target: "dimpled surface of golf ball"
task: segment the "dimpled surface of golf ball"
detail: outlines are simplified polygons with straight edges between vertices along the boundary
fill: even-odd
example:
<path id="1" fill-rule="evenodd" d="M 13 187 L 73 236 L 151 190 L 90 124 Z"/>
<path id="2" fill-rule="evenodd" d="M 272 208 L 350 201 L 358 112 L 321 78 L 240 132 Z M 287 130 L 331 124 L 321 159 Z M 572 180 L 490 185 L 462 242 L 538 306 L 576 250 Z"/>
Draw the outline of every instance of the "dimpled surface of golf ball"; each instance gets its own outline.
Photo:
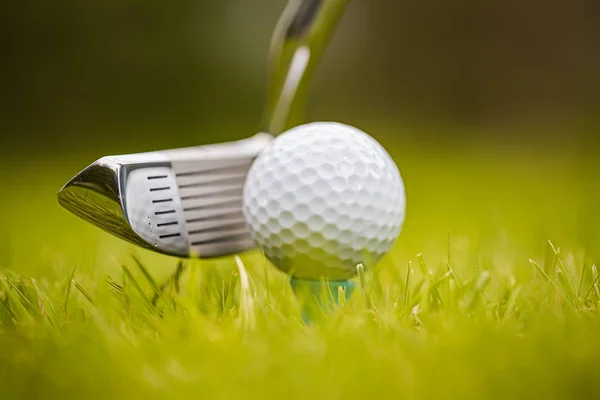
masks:
<path id="1" fill-rule="evenodd" d="M 399 170 L 387 151 L 373 138 L 357 128 L 335 122 L 315 122 L 290 129 L 279 136 L 259 155 L 251 167 L 244 187 L 243 200 L 243 211 L 247 226 L 253 238 L 273 264 L 283 271 L 301 279 L 347 279 L 353 276 L 359 263 L 367 267 L 374 265 L 390 248 L 400 233 L 405 213 L 405 189 Z"/>

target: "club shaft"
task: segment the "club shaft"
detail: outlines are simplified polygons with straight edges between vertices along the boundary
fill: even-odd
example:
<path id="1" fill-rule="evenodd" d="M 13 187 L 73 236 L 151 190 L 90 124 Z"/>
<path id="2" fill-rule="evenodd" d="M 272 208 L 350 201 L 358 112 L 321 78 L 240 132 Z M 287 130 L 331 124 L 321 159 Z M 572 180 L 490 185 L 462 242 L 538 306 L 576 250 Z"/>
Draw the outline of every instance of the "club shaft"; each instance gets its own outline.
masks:
<path id="1" fill-rule="evenodd" d="M 269 57 L 269 85 L 263 123 L 263 130 L 273 134 L 278 134 L 302 121 L 304 116 L 307 100 L 310 80 L 329 40 L 349 0 L 290 0 L 283 12 L 276 27 L 272 38 Z"/>

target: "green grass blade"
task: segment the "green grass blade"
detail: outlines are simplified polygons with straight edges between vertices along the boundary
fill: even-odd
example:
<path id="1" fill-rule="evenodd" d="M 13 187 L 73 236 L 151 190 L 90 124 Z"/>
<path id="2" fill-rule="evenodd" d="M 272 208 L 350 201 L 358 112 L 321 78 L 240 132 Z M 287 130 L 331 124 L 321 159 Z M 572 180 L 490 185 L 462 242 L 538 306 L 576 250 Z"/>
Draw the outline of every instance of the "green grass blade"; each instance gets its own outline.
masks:
<path id="1" fill-rule="evenodd" d="M 587 265 L 587 263 L 584 263 L 582 269 L 580 276 L 580 278 L 577 293 L 577 297 L 579 298 L 581 297 L 581 293 L 582 291 L 585 278 L 585 274 Z"/>
<path id="2" fill-rule="evenodd" d="M 22 290 L 17 287 L 11 280 L 6 280 L 11 289 L 16 293 L 19 300 L 27 310 L 29 310 L 30 314 L 34 314 L 37 316 L 41 316 L 41 313 L 38 307 L 36 307 L 32 301 L 24 294 Z"/>
<path id="3" fill-rule="evenodd" d="M 10 317 L 13 321 L 14 322 L 16 322 L 17 318 L 16 316 L 6 301 L 6 300 L 1 297 L 0 298 L 0 305 Z"/>
<path id="4" fill-rule="evenodd" d="M 550 276 L 554 274 L 554 270 L 557 265 L 558 258 L 559 258 L 560 249 L 555 247 L 551 241 L 547 242 L 546 254 L 544 260 L 544 271 L 547 276 Z"/>
<path id="5" fill-rule="evenodd" d="M 73 283 L 75 287 L 86 299 L 92 306 L 96 307 L 95 303 L 91 296 L 75 279 L 73 282 Z"/>
<path id="6" fill-rule="evenodd" d="M 595 288 L 597 291 L 597 285 L 596 285 L 600 277 L 600 273 L 596 272 L 594 279 L 591 284 L 589 289 L 586 294 L 583 300 L 584 304 L 587 301 L 590 295 Z M 593 272 L 596 269 L 594 264 L 592 267 Z"/>
<path id="7" fill-rule="evenodd" d="M 48 317 L 52 325 L 52 326 L 56 326 L 60 329 L 62 333 L 64 333 L 64 329 L 53 304 L 52 303 L 49 298 L 45 291 L 37 281 L 36 279 L 31 279 L 31 281 L 38 294 L 38 298 L 42 299 L 47 306 L 50 311 L 50 315 Z"/>
<path id="8" fill-rule="evenodd" d="M 411 287 L 412 265 L 412 261 L 409 261 L 407 271 L 406 277 L 404 305 L 405 309 L 409 306 L 411 299 Z"/>
<path id="9" fill-rule="evenodd" d="M 150 300 L 147 296 L 144 291 L 139 284 L 128 268 L 124 265 L 121 265 L 122 269 L 127 279 L 133 286 L 136 291 L 140 297 L 149 309 L 154 311 L 155 309 L 152 304 Z"/>
<path id="10" fill-rule="evenodd" d="M 165 295 L 163 291 L 159 286 L 146 268 L 139 259 L 139 258 L 132 254 L 132 257 L 138 267 L 154 292 L 154 296 L 156 296 L 162 300 L 164 304 L 169 305 L 172 309 L 173 304 Z M 154 301 L 150 301 L 151 305 L 155 306 L 156 302 Z"/>
<path id="11" fill-rule="evenodd" d="M 68 303 L 71 291 L 71 284 L 77 267 L 74 267 L 71 272 L 65 285 L 65 292 L 63 300 L 62 309 L 63 318 L 64 317 L 66 317 L 68 313 Z"/>

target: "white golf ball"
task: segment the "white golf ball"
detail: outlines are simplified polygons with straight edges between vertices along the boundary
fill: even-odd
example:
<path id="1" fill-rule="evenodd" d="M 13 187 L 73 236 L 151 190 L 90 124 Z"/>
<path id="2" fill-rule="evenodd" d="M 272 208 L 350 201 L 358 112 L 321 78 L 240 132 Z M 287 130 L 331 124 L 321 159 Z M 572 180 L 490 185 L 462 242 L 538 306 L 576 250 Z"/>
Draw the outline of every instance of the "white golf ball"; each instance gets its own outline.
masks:
<path id="1" fill-rule="evenodd" d="M 334 122 L 316 122 L 293 128 L 277 137 L 257 158 L 251 167 L 244 187 L 243 200 L 243 211 L 247 225 L 252 237 L 268 258 L 280 269 L 302 279 L 348 279 L 356 273 L 356 267 L 360 262 L 367 267 L 375 264 L 390 248 L 400 233 L 405 214 L 405 189 L 399 170 L 390 156 L 380 144 L 370 136 L 357 128 Z"/>

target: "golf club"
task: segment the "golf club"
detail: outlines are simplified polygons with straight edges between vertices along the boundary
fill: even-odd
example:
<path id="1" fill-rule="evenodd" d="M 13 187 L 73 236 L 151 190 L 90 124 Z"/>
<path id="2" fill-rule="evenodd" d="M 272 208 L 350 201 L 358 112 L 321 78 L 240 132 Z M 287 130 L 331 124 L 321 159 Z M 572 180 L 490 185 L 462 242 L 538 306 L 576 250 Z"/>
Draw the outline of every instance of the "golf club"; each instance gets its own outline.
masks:
<path id="1" fill-rule="evenodd" d="M 103 157 L 84 169 L 67 183 L 58 193 L 58 202 L 72 213 L 114 235 L 142 247 L 173 256 L 209 258 L 237 253 L 256 246 L 246 230 L 242 210 L 242 190 L 248 170 L 256 156 L 269 144 L 273 137 L 284 130 L 301 115 L 306 101 L 308 83 L 329 38 L 348 0 L 290 0 L 276 26 L 270 48 L 268 90 L 263 131 L 250 138 L 239 141 L 163 151 Z"/>

